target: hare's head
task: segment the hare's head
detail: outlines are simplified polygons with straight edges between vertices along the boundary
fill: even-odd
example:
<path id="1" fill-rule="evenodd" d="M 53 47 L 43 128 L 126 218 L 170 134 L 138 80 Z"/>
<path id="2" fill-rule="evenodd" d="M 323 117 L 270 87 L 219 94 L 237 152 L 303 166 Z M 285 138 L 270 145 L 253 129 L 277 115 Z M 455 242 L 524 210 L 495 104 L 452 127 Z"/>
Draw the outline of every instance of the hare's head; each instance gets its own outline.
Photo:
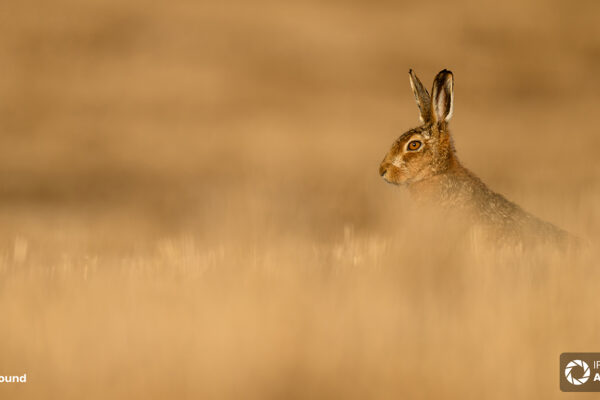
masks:
<path id="1" fill-rule="evenodd" d="M 451 166 L 454 155 L 454 151 L 451 137 L 447 127 L 449 121 L 452 116 L 454 102 L 453 89 L 453 76 L 450 71 L 444 70 L 438 73 L 433 84 L 432 95 L 429 94 L 412 70 L 409 71 L 411 85 L 420 113 L 422 125 L 404 133 L 396 140 L 380 165 L 379 173 L 387 182 L 395 184 L 408 184 L 424 180 L 446 171 Z"/>

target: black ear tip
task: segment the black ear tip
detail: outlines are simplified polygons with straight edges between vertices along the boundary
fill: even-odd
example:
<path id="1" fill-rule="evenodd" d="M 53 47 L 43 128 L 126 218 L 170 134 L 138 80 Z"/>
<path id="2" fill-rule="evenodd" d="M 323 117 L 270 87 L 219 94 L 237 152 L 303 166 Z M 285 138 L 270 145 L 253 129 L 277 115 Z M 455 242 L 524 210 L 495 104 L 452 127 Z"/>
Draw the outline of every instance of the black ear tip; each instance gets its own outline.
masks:
<path id="1" fill-rule="evenodd" d="M 413 70 L 411 69 L 409 69 L 409 75 L 412 75 L 413 74 Z"/>
<path id="2" fill-rule="evenodd" d="M 450 81 L 453 82 L 454 80 L 453 74 L 450 70 L 444 69 L 443 70 L 439 72 L 433 82 L 437 82 L 439 84 L 443 84 Z"/>

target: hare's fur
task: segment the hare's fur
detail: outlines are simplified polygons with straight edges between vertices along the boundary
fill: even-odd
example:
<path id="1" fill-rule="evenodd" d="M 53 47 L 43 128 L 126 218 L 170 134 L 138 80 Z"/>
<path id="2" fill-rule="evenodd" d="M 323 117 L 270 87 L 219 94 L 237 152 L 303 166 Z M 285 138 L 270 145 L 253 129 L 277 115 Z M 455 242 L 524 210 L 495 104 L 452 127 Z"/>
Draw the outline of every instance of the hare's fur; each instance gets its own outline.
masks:
<path id="1" fill-rule="evenodd" d="M 448 123 L 452 115 L 454 102 L 454 81 L 452 73 L 446 70 L 441 71 L 435 78 L 431 97 L 412 70 L 409 72 L 411 85 L 419 108 L 422 125 L 403 134 L 396 140 L 382 162 L 379 169 L 380 175 L 389 183 L 407 186 L 411 194 L 418 200 L 458 212 L 474 225 L 483 228 L 496 240 L 524 243 L 534 241 L 543 241 L 566 243 L 569 238 L 569 234 L 549 223 L 535 217 L 501 195 L 490 190 L 482 181 L 459 162 L 448 127 Z"/>

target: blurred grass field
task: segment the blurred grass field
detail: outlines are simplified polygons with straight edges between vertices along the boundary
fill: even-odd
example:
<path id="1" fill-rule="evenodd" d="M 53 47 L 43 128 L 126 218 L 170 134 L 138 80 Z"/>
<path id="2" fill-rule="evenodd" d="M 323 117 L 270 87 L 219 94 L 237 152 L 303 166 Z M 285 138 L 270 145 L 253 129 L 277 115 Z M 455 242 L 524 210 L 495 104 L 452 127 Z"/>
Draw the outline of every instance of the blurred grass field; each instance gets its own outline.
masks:
<path id="1" fill-rule="evenodd" d="M 0 375 L 29 375 L 27 384 L 0 384 L 0 399 L 214 398 L 477 399 L 550 399 L 570 397 L 559 391 L 558 356 L 567 351 L 598 351 L 600 305 L 597 295 L 600 225 L 600 137 L 595 119 L 600 102 L 600 29 L 596 20 L 600 7 L 596 1 L 453 2 L 271 1 L 176 2 L 32 0 L 0 3 Z M 428 85 L 439 70 L 446 67 L 455 73 L 456 106 L 451 126 L 460 160 L 493 188 L 533 213 L 572 232 L 590 243 L 587 249 L 564 255 L 552 249 L 530 253 L 482 249 L 414 204 L 403 189 L 384 184 L 376 170 L 396 136 L 419 123 L 408 81 L 409 67 Z"/>

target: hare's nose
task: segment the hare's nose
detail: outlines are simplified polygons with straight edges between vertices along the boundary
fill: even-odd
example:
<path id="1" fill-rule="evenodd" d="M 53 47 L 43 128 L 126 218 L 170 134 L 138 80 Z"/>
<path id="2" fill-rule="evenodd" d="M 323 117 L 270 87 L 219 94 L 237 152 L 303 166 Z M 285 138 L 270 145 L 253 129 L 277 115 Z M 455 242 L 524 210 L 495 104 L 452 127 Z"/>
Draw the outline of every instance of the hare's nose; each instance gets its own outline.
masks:
<path id="1" fill-rule="evenodd" d="M 388 166 L 387 164 L 381 164 L 379 168 L 379 173 L 382 177 L 386 174 Z"/>

